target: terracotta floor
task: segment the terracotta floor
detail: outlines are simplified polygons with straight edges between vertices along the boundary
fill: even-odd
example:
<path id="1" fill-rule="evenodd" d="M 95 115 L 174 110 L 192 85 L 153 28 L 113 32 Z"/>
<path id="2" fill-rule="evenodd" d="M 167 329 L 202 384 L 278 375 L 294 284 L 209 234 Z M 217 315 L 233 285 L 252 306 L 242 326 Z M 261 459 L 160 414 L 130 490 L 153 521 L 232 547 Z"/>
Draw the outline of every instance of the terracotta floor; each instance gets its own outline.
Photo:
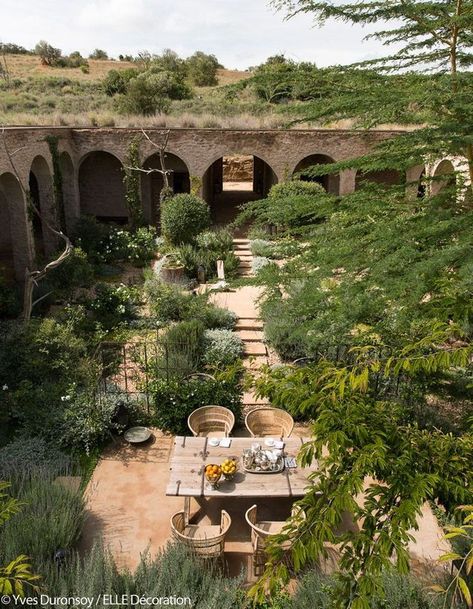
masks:
<path id="1" fill-rule="evenodd" d="M 120 565 L 134 568 L 140 560 L 140 555 L 148 549 L 153 555 L 168 542 L 170 535 L 170 516 L 183 507 L 184 499 L 165 496 L 173 439 L 154 429 L 155 437 L 150 444 L 140 447 L 133 447 L 121 442 L 111 446 L 106 450 L 95 471 L 87 489 L 88 517 L 82 542 L 83 549 L 89 548 L 95 540 L 101 537 Z M 221 508 L 227 509 L 232 519 L 232 525 L 226 543 L 226 558 L 230 574 L 238 575 L 243 567 L 250 575 L 249 582 L 254 579 L 251 575 L 251 548 L 249 530 L 244 518 L 245 510 L 253 504 L 255 500 L 239 500 L 222 497 L 209 500 L 204 513 L 193 500 L 191 507 L 195 522 L 215 524 L 219 522 Z M 425 504 L 419 523 L 419 530 L 413 533 L 415 540 L 409 545 L 414 569 L 418 574 L 426 576 L 437 566 L 436 562 L 440 555 L 450 549 L 429 506 Z M 277 500 L 268 500 L 263 497 L 257 501 L 260 519 L 283 520 L 289 515 L 292 503 L 291 499 Z"/>
<path id="2" fill-rule="evenodd" d="M 152 555 L 163 547 L 170 538 L 170 516 L 183 507 L 184 499 L 165 496 L 165 489 L 168 481 L 169 463 L 173 438 L 154 429 L 155 437 L 150 444 L 140 447 L 132 447 L 121 441 L 106 450 L 95 471 L 87 489 L 88 517 L 82 542 L 83 549 L 89 548 L 97 538 L 102 537 L 120 565 L 132 568 L 138 564 L 141 554 L 148 548 Z M 255 500 L 237 500 L 223 497 L 209 500 L 204 513 L 193 500 L 190 507 L 194 522 L 217 524 L 220 520 L 220 509 L 226 509 L 233 520 L 226 544 L 226 558 L 230 574 L 238 575 L 243 567 L 251 573 L 251 547 L 249 530 L 244 517 L 245 512 Z M 258 503 L 259 517 L 263 519 L 284 520 L 290 515 L 292 500 L 286 499 L 269 501 L 263 498 Z"/>
<path id="3" fill-rule="evenodd" d="M 173 438 L 155 430 L 155 438 L 150 444 L 140 447 L 133 447 L 123 442 L 110 446 L 105 452 L 95 470 L 87 490 L 88 510 L 89 515 L 82 546 L 89 547 L 100 535 L 111 550 L 118 563 L 133 568 L 138 564 L 141 555 L 148 548 L 152 555 L 166 544 L 170 536 L 170 516 L 183 508 L 184 498 L 167 497 L 165 493 L 168 477 Z M 219 522 L 221 508 L 227 509 L 232 519 L 232 525 L 226 543 L 226 556 L 230 574 L 238 575 L 244 567 L 251 574 L 251 547 L 249 529 L 244 518 L 245 511 L 255 500 L 239 500 L 222 497 L 213 499 L 207 503 L 205 514 L 194 501 L 191 507 L 195 520 L 215 524 Z M 436 566 L 438 557 L 450 549 L 429 506 L 425 505 L 418 522 L 420 530 L 413 532 L 414 540 L 410 545 L 411 556 L 417 572 L 429 572 Z M 259 317 L 256 302 L 262 292 L 260 288 L 247 286 L 234 291 L 213 294 L 213 299 L 216 304 L 233 310 L 239 318 L 255 320 Z M 291 500 L 268 500 L 263 497 L 257 500 L 260 519 L 283 520 L 290 514 Z M 295 427 L 294 435 L 309 436 L 307 428 Z M 246 430 L 237 430 L 236 435 L 246 435 Z"/>

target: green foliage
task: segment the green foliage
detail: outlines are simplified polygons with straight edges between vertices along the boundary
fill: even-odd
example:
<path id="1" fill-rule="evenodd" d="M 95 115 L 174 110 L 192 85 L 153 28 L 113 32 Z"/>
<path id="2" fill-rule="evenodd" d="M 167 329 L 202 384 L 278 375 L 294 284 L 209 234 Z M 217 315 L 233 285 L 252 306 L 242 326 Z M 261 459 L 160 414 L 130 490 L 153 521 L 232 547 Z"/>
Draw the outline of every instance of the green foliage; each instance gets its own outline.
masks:
<path id="1" fill-rule="evenodd" d="M 256 228 L 276 227 L 279 235 L 288 234 L 302 234 L 306 226 L 322 221 L 332 209 L 334 204 L 334 197 L 326 193 L 321 185 L 315 182 L 305 182 L 298 179 L 274 185 L 271 189 L 267 198 L 257 201 L 253 201 L 244 205 L 235 222 L 238 227 L 250 221 Z"/>
<path id="2" fill-rule="evenodd" d="M 231 329 L 235 326 L 236 317 L 233 312 L 216 306 L 208 302 L 208 295 L 189 293 L 177 285 L 162 283 L 154 272 L 146 281 L 144 287 L 153 316 L 161 322 L 182 321 L 197 319 L 201 321 L 205 328 L 220 328 Z"/>
<path id="3" fill-rule="evenodd" d="M 89 261 L 86 253 L 79 247 L 74 247 L 71 253 L 61 265 L 54 269 L 48 274 L 47 283 L 47 287 L 54 290 L 54 294 L 67 298 L 72 297 L 76 288 L 81 287 L 91 287 L 94 277 L 94 268 Z"/>
<path id="4" fill-rule="evenodd" d="M 188 76 L 193 84 L 197 86 L 214 86 L 218 84 L 217 77 L 216 77 L 219 64 L 217 58 L 213 55 L 206 54 L 200 51 L 197 51 L 186 60 L 186 64 Z"/>
<path id="5" fill-rule="evenodd" d="M 203 246 L 199 246 L 188 243 L 180 246 L 175 252 L 184 266 L 187 277 L 192 278 L 197 278 L 198 274 L 198 267 L 202 267 L 204 271 L 206 279 L 217 276 L 217 260 L 223 260 L 226 278 L 236 275 L 240 261 L 233 250 L 224 251 L 220 251 Z"/>
<path id="6" fill-rule="evenodd" d="M 235 333 L 230 330 L 224 329 L 215 329 L 211 330 L 207 330 L 204 335 L 204 347 L 203 360 L 206 365 L 218 367 L 232 364 L 240 358 L 243 352 L 243 344 L 241 338 Z"/>
<path id="7" fill-rule="evenodd" d="M 60 450 L 43 438 L 31 436 L 20 436 L 19 438 L 12 441 L 0 449 L 0 479 L 9 480 L 36 477 L 45 472 L 52 476 L 58 476 L 70 473 L 70 458 Z"/>
<path id="8" fill-rule="evenodd" d="M 163 70 L 160 66 L 154 65 L 147 70 L 130 79 L 127 86 L 125 94 L 118 99 L 118 108 L 122 113 L 133 114 L 151 115 L 169 110 L 171 100 L 176 99 L 186 99 L 191 97 L 192 93 L 181 77 L 174 72 Z"/>
<path id="9" fill-rule="evenodd" d="M 15 594 L 23 598 L 26 585 L 35 590 L 35 583 L 40 577 L 32 574 L 29 559 L 23 554 L 21 554 L 10 561 L 4 566 L 0 566 L 0 593 L 8 595 Z M 6 491 L 10 485 L 4 482 L 0 482 L 0 525 L 3 525 L 19 511 L 20 503 L 17 499 L 10 497 Z"/>
<path id="10" fill-rule="evenodd" d="M 210 211 L 208 205 L 201 199 L 195 195 L 187 194 L 179 194 L 170 199 L 166 200 L 161 207 L 161 226 L 163 236 L 171 243 L 175 245 L 186 243 L 192 243 L 199 234 L 210 226 Z"/>
<path id="11" fill-rule="evenodd" d="M 463 514 L 463 523 L 459 526 L 455 526 L 449 525 L 446 527 L 447 533 L 444 538 L 451 540 L 456 546 L 452 552 L 447 552 L 438 559 L 442 562 L 452 562 L 451 577 L 449 583 L 444 586 L 434 586 L 435 591 L 441 593 L 444 598 L 443 607 L 449 600 L 452 607 L 456 598 L 462 598 L 468 607 L 472 607 L 472 600 L 473 580 L 472 576 L 473 560 L 473 536 L 471 532 L 471 525 L 473 509 L 473 505 L 463 505 L 458 508 Z M 456 549 L 459 545 L 462 549 Z"/>
<path id="12" fill-rule="evenodd" d="M 97 48 L 89 55 L 89 59 L 98 60 L 108 60 L 109 58 L 107 52 L 101 49 Z"/>
<path id="13" fill-rule="evenodd" d="M 173 321 L 181 321 L 189 319 L 193 316 L 194 311 L 204 305 L 205 298 L 199 296 L 195 296 L 191 293 L 187 292 L 177 285 L 164 283 L 153 273 L 145 282 L 144 289 L 148 299 L 153 316 L 162 322 Z"/>
<path id="14" fill-rule="evenodd" d="M 0 530 L 0 562 L 4 563 L 13 559 L 21 553 L 25 553 L 31 558 L 34 569 L 38 571 L 42 563 L 50 561 L 54 554 L 59 548 L 72 549 L 79 538 L 85 516 L 85 509 L 84 500 L 80 492 L 55 481 L 53 477 L 44 472 L 40 476 L 22 480 L 14 486 L 16 495 L 22 504 L 22 509 L 12 517 L 3 526 Z"/>
<path id="15" fill-rule="evenodd" d="M 218 229 L 220 230 L 204 231 L 197 235 L 196 239 L 196 243 L 199 248 L 209 250 L 223 256 L 229 251 L 233 249 L 233 236 L 230 231 L 223 229 Z"/>
<path id="16" fill-rule="evenodd" d="M 375 599 L 370 603 L 370 609 L 441 609 L 442 605 L 440 600 L 436 598 L 417 581 L 413 577 L 407 576 L 388 570 L 382 576 L 384 591 L 384 597 Z M 335 577 L 323 575 L 315 570 L 311 570 L 300 581 L 293 597 L 283 605 L 283 609 L 331 609 L 333 605 L 333 593 L 336 582 Z"/>
<path id="17" fill-rule="evenodd" d="M 168 545 L 153 558 L 147 553 L 142 555 L 139 564 L 133 572 L 117 567 L 109 551 L 97 544 L 84 556 L 75 553 L 70 556 L 65 566 L 59 570 L 50 565 L 45 565 L 45 582 L 49 590 L 54 590 L 57 595 L 68 597 L 76 595 L 79 589 L 83 595 L 99 599 L 108 594 L 115 598 L 128 594 L 144 595 L 153 598 L 189 598 L 194 609 L 244 609 L 246 602 L 241 589 L 242 577 L 230 578 L 223 575 L 220 570 L 210 565 L 204 565 L 181 545 Z M 105 609 L 106 605 L 100 599 L 96 606 L 100 609 Z"/>
<path id="18" fill-rule="evenodd" d="M 119 227 L 104 225 L 91 216 L 81 216 L 74 229 L 73 238 L 75 244 L 85 251 L 92 264 L 112 263 L 118 261 L 127 261 L 137 266 L 144 266 L 154 258 L 156 251 L 156 229 L 152 227 L 140 227 L 135 230 L 129 230 Z"/>
<path id="19" fill-rule="evenodd" d="M 110 70 L 102 82 L 102 86 L 106 95 L 112 97 L 118 94 L 125 94 L 130 80 L 136 77 L 139 73 L 137 69 L 133 68 L 129 68 L 125 70 Z"/>
<path id="20" fill-rule="evenodd" d="M 310 227 L 310 246 L 300 251 L 301 255 L 274 277 L 272 285 L 283 286 L 288 298 L 283 298 L 277 290 L 272 289 L 263 310 L 268 338 L 286 358 L 296 355 L 282 343 L 297 344 L 297 355 L 310 355 L 333 344 L 358 344 L 365 340 L 393 346 L 414 340 L 436 321 L 454 320 L 466 336 L 470 336 L 472 320 L 468 300 L 470 285 L 472 211 L 458 208 L 455 213 L 441 201 L 418 202 L 415 206 L 398 192 L 391 193 L 380 200 L 378 190 L 374 189 L 378 196 L 372 199 L 361 193 L 345 196 L 325 223 Z"/>
<path id="21" fill-rule="evenodd" d="M 204 344 L 204 325 L 198 320 L 192 319 L 188 321 L 182 321 L 170 326 L 165 335 L 164 342 L 165 354 L 161 367 L 165 370 L 166 376 L 170 375 L 174 377 L 184 377 L 198 370 L 202 360 Z M 160 367 L 159 361 L 156 367 Z"/>
<path id="22" fill-rule="evenodd" d="M 70 397 L 65 408 L 61 427 L 59 431 L 59 441 L 64 447 L 77 453 L 85 452 L 89 456 L 93 450 L 101 446 L 115 434 L 123 432 L 125 427 L 116 417 L 119 406 L 127 406 L 132 410 L 125 393 L 99 395 L 98 392 L 77 392 Z"/>
<path id="23" fill-rule="evenodd" d="M 125 189 L 125 198 L 130 220 L 130 226 L 133 230 L 144 223 L 143 208 L 141 198 L 141 189 L 140 176 L 137 170 L 141 167 L 140 160 L 140 155 L 139 140 L 136 138 L 130 142 L 128 150 L 127 166 L 124 170 L 124 174 L 123 178 Z"/>
<path id="24" fill-rule="evenodd" d="M 113 329 L 134 318 L 136 314 L 135 304 L 138 298 L 138 294 L 136 288 L 128 287 L 124 284 L 114 285 L 103 283 L 98 283 L 95 288 L 95 298 L 89 302 L 88 306 L 93 313 L 96 320 L 104 329 L 109 330 Z"/>
<path id="25" fill-rule="evenodd" d="M 446 341 L 448 327 L 386 359 L 381 359 L 365 348 L 360 351 L 355 364 L 345 367 L 322 359 L 312 365 L 297 369 L 282 369 L 258 382 L 260 395 L 270 397 L 272 404 L 286 408 L 295 415 L 302 414 L 312 420 L 314 440 L 305 445 L 300 455 L 302 465 L 318 458 L 319 467 L 312 487 L 300 503 L 301 507 L 317 515 L 316 521 L 309 518 L 303 524 L 295 522 L 285 534 L 275 537 L 270 552 L 273 558 L 264 578 L 271 582 L 275 569 L 284 580 L 289 574 L 282 562 L 279 544 L 297 531 L 297 540 L 292 549 L 295 568 L 322 555 L 324 541 L 340 545 L 341 555 L 336 597 L 339 605 L 344 607 L 345 599 L 351 594 L 367 607 L 368 600 L 383 594 L 382 570 L 389 568 L 394 557 L 396 567 L 402 574 L 408 571 L 407 542 L 425 501 L 434 499 L 451 511 L 458 502 L 470 501 L 472 484 L 467 463 L 472 456 L 473 442 L 471 435 L 456 437 L 437 430 L 422 429 L 410 420 L 410 411 L 401 401 L 377 399 L 373 393 L 374 373 L 379 373 L 385 381 L 396 379 L 401 372 L 408 378 L 416 376 L 419 372 L 430 373 L 466 366 L 470 352 L 468 348 L 448 352 L 436 349 L 433 345 Z M 338 527 L 347 509 L 359 526 L 352 531 Z M 365 501 L 361 506 L 355 499 L 363 487 Z"/>
<path id="26" fill-rule="evenodd" d="M 96 379 L 97 367 L 93 360 L 88 356 L 86 339 L 75 335 L 70 325 L 58 323 L 51 319 L 32 320 L 28 323 L 3 323 L 0 328 L 0 388 L 2 388 L 2 412 L 17 429 L 24 429 L 32 435 L 41 435 L 47 438 L 55 438 L 55 431 L 62 414 L 65 403 L 62 398 L 69 393 L 71 386 L 87 386 Z"/>
<path id="27" fill-rule="evenodd" d="M 47 41 L 41 40 L 36 44 L 35 49 L 35 54 L 39 56 L 43 65 L 53 66 L 57 64 L 57 62 L 61 56 L 61 50 L 52 46 Z"/>
<path id="28" fill-rule="evenodd" d="M 227 407 L 235 414 L 236 420 L 241 418 L 242 387 L 240 382 L 241 364 L 235 364 L 227 369 L 213 373 L 216 379 L 174 380 L 169 381 L 158 378 L 151 383 L 151 392 L 153 396 L 153 421 L 156 426 L 171 433 L 184 435 L 188 435 L 187 419 L 191 412 L 197 408 L 206 405 L 218 404 Z"/>
<path id="29" fill-rule="evenodd" d="M 306 62 L 297 62 L 289 60 L 282 55 L 278 55 L 267 58 L 266 62 L 257 67 L 254 71 L 251 79 L 244 83 L 245 87 L 253 89 L 257 96 L 266 102 L 274 104 L 290 101 L 303 101 L 317 99 L 321 93 L 318 84 L 321 71 L 313 64 Z"/>

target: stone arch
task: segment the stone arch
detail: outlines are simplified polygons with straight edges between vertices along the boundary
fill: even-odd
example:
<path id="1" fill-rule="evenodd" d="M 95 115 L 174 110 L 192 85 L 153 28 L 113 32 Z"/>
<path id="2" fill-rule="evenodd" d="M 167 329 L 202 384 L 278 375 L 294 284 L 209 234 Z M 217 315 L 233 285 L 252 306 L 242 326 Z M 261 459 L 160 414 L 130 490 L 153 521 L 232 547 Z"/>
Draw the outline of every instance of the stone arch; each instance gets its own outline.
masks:
<path id="1" fill-rule="evenodd" d="M 452 159 L 441 159 L 433 168 L 431 176 L 434 180 L 431 183 L 431 194 L 435 195 L 445 188 L 454 186 L 456 183 L 456 168 Z"/>
<path id="2" fill-rule="evenodd" d="M 386 169 L 384 170 L 378 170 L 365 172 L 361 170 L 357 170 L 355 181 L 355 189 L 357 189 L 364 183 L 369 182 L 381 185 L 392 186 L 401 184 L 402 180 L 402 175 L 397 169 Z"/>
<path id="3" fill-rule="evenodd" d="M 54 204 L 54 188 L 51 170 L 49 164 L 43 156 L 37 155 L 33 160 L 30 169 L 28 180 L 29 191 L 33 203 L 39 212 L 41 217 L 36 214 L 32 213 L 32 226 L 34 243 L 36 256 L 43 257 L 48 257 L 55 251 L 57 244 L 57 239 L 53 232 L 48 228 L 48 224 L 53 227 L 56 223 L 56 212 Z"/>
<path id="4" fill-rule="evenodd" d="M 62 204 L 66 230 L 70 233 L 80 215 L 80 210 L 78 188 L 78 184 L 75 167 L 71 156 L 68 151 L 63 151 L 59 157 L 59 162 L 62 179 L 62 195 L 63 199 Z"/>
<path id="5" fill-rule="evenodd" d="M 157 224 L 159 217 L 160 194 L 164 184 L 163 176 L 157 172 L 149 174 L 141 174 L 141 189 L 143 209 L 146 220 L 151 224 Z M 169 180 L 170 186 L 175 194 L 190 192 L 190 175 L 188 166 L 182 158 L 175 154 L 170 152 L 165 152 L 165 162 L 166 170 L 171 170 L 172 172 L 169 176 Z M 158 152 L 147 157 L 143 164 L 143 169 L 161 169 L 161 165 Z"/>
<path id="6" fill-rule="evenodd" d="M 80 160 L 78 177 L 80 204 L 80 212 L 93 216 L 100 221 L 126 224 L 130 218 L 125 198 L 125 188 L 123 182 L 123 166 L 120 160 L 114 155 L 105 151 L 92 151 Z"/>
<path id="7" fill-rule="evenodd" d="M 5 271 L 8 277 L 15 278 L 20 283 L 24 282 L 26 268 L 31 264 L 31 242 L 28 224 L 27 207 L 24 192 L 17 178 L 10 172 L 0 175 L 0 264 Z"/>
<path id="8" fill-rule="evenodd" d="M 231 221 L 237 215 L 239 205 L 249 201 L 266 197 L 271 187 L 278 182 L 278 176 L 269 163 L 261 156 L 251 153 L 232 153 L 216 156 L 203 175 L 202 190 L 203 197 L 210 205 L 214 222 L 218 225 L 222 225 Z M 231 159 L 237 159 L 239 163 L 247 163 L 249 168 L 245 176 L 233 182 L 231 164 Z"/>
<path id="9" fill-rule="evenodd" d="M 313 177 L 304 174 L 304 170 L 311 166 L 320 165 L 331 164 L 336 162 L 330 155 L 316 153 L 306 156 L 299 161 L 293 170 L 293 174 L 300 174 L 300 179 L 306 181 L 312 181 L 321 184 L 327 192 L 336 195 L 340 194 L 340 173 L 321 175 L 322 176 Z"/>

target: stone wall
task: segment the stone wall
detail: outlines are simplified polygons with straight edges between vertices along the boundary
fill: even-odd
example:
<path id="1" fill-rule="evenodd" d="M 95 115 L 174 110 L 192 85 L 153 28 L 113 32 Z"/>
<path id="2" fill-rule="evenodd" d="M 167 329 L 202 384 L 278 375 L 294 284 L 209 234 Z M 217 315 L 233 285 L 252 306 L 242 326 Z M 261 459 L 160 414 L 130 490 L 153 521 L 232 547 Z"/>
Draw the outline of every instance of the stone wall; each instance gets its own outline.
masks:
<path id="1" fill-rule="evenodd" d="M 5 136 L 8 149 L 14 152 L 15 172 L 2 146 L 0 146 L 0 189 L 3 194 L 0 203 L 3 207 L 8 204 L 8 223 L 5 208 L 0 215 L 6 218 L 0 227 L 0 243 L 6 245 L 11 235 L 16 276 L 21 281 L 26 266 L 34 264 L 35 254 L 31 223 L 27 210 L 26 192 L 29 188 L 29 179 L 32 168 L 41 167 L 40 201 L 42 209 L 51 210 L 51 199 L 53 191 L 52 164 L 47 138 L 57 138 L 63 171 L 64 213 L 69 231 L 82 211 L 105 217 L 127 217 L 124 195 L 121 166 L 126 163 L 130 143 L 141 134 L 140 129 L 35 127 L 29 128 L 6 128 Z M 202 184 L 202 194 L 210 199 L 214 195 L 217 181 L 222 179 L 222 171 L 217 171 L 219 159 L 226 157 L 257 157 L 259 171 L 263 176 L 262 190 L 266 192 L 272 183 L 284 180 L 291 176 L 297 166 L 310 155 L 324 155 L 334 161 L 340 161 L 364 155 L 379 142 L 400 133 L 388 131 L 306 130 L 231 130 L 209 129 L 172 129 L 168 131 L 149 129 L 148 133 L 151 139 L 158 142 L 168 139 L 167 152 L 179 166 L 181 189 L 187 189 L 190 183 Z M 345 170 L 338 175 L 337 188 L 339 195 L 354 191 L 356 176 L 354 170 Z M 146 187 L 143 176 L 143 203 L 147 219 L 153 218 L 153 206 L 159 187 Z M 228 164 L 225 172 L 234 179 L 246 176 L 250 166 L 248 160 L 239 166 Z M 143 138 L 140 145 L 140 152 L 143 165 L 156 153 L 156 148 Z M 46 249 L 50 252 L 54 244 L 45 230 Z M 19 188 L 18 179 L 24 189 Z"/>

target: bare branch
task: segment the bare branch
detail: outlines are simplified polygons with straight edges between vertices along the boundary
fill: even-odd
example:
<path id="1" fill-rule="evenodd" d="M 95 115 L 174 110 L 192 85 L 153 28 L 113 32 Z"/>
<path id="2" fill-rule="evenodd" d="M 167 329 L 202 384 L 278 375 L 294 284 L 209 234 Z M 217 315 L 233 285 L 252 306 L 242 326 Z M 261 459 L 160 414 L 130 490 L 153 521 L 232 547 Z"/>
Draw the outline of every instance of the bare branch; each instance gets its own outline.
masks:
<path id="1" fill-rule="evenodd" d="M 32 308 L 40 299 L 34 302 L 32 299 L 34 287 L 52 270 L 60 266 L 69 256 L 73 250 L 73 246 L 68 236 L 61 231 L 52 226 L 42 215 L 34 203 L 30 194 L 23 185 L 18 171 L 13 161 L 13 153 L 9 150 L 6 139 L 6 132 L 4 126 L 1 131 L 3 146 L 10 165 L 24 196 L 32 210 L 41 221 L 44 226 L 55 235 L 64 241 L 64 249 L 58 257 L 44 266 L 43 269 L 33 270 L 26 268 L 25 273 L 25 285 L 23 311 L 23 318 L 25 321 L 31 319 Z M 22 148 L 15 150 L 16 154 Z"/>

